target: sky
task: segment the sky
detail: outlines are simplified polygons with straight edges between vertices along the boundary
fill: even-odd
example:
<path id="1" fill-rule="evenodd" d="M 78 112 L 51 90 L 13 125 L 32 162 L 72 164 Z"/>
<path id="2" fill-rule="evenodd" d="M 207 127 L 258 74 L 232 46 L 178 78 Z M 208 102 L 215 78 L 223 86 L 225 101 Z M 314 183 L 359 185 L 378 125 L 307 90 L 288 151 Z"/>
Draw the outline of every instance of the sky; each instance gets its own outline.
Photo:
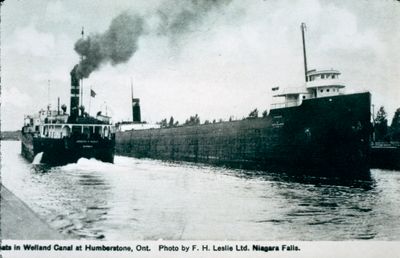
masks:
<path id="1" fill-rule="evenodd" d="M 113 116 L 114 122 L 131 119 L 130 97 L 132 80 L 135 97 L 140 99 L 143 120 L 153 123 L 172 116 L 181 123 L 191 116 L 198 114 L 201 120 L 238 119 L 245 117 L 256 107 L 260 112 L 269 109 L 273 101 L 271 87 L 300 87 L 304 82 L 304 72 L 300 25 L 303 21 L 307 24 L 306 43 L 309 69 L 335 69 L 340 71 L 347 93 L 369 91 L 372 95 L 372 101 L 376 108 L 383 105 L 388 113 L 389 124 L 395 110 L 400 107 L 400 17 L 400 2 L 392 0 L 364 0 L 356 1 L 334 0 L 221 0 L 217 1 L 159 0 L 99 0 L 87 1 L 35 0 L 6 0 L 1 7 L 1 130 L 16 130 L 21 128 L 24 114 L 34 114 L 49 103 L 56 109 L 57 97 L 69 108 L 70 72 L 80 60 L 80 56 L 74 49 L 75 44 L 81 37 L 81 31 L 84 26 L 85 37 L 94 39 L 106 34 L 113 20 L 123 14 L 138 18 L 141 23 L 134 36 L 125 38 L 133 50 L 128 50 L 130 57 L 121 56 L 124 61 L 115 62 L 107 56 L 84 81 L 84 105 L 92 115 L 101 110 Z M 94 99 L 89 97 L 90 87 L 97 93 Z"/>

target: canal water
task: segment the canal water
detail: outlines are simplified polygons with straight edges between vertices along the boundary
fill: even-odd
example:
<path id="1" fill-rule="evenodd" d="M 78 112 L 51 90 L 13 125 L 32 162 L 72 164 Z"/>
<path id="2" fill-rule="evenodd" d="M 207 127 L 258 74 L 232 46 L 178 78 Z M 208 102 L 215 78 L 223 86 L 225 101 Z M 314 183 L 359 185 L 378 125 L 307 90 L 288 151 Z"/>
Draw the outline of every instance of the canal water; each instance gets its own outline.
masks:
<path id="1" fill-rule="evenodd" d="M 363 239 L 386 240 L 400 240 L 400 171 L 392 171 L 375 169 L 371 170 L 371 180 L 338 182 L 320 178 L 296 178 L 280 173 L 253 172 L 196 165 L 185 163 L 181 164 L 116 156 L 114 164 L 103 163 L 95 160 L 81 159 L 77 163 L 56 167 L 47 167 L 43 165 L 33 165 L 20 156 L 20 141 L 2 141 L 1 146 L 1 182 L 25 202 L 56 230 L 80 239 L 133 240 L 206 240 L 350 240 Z"/>

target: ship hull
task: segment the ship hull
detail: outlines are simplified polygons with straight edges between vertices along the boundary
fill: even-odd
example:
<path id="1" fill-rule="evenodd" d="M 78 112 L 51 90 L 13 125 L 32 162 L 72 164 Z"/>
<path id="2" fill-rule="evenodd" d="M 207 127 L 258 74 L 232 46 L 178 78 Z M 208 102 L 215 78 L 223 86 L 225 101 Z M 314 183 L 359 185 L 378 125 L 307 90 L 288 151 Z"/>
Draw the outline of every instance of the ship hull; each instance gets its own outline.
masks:
<path id="1" fill-rule="evenodd" d="M 267 118 L 260 118 L 193 126 L 185 126 L 170 128 L 116 132 L 116 154 L 141 158 L 149 158 L 176 161 L 188 161 L 242 168 L 256 169 L 271 171 L 294 171 L 302 174 L 308 173 L 320 176 L 361 177 L 369 175 L 369 161 L 370 149 L 369 140 L 371 132 L 370 115 L 370 93 L 361 93 L 359 94 L 343 95 L 307 100 L 297 107 L 277 109 L 272 110 Z"/>
<path id="2" fill-rule="evenodd" d="M 81 158 L 93 158 L 105 162 L 113 163 L 114 159 L 115 143 L 115 139 L 104 139 L 88 140 L 68 138 L 59 139 L 35 137 L 30 133 L 23 133 L 21 139 L 21 154 L 28 160 L 32 162 L 37 154 L 43 153 L 40 163 L 43 163 L 53 165 L 62 165 L 76 162 Z"/>

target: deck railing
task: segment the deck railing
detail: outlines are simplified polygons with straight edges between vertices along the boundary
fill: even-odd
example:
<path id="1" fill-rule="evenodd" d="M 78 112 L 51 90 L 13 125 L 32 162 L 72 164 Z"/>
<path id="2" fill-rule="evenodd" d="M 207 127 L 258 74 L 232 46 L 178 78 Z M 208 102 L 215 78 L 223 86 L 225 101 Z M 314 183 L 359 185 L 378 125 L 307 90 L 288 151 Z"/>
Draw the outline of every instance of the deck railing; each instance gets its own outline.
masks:
<path id="1" fill-rule="evenodd" d="M 288 102 L 279 103 L 275 103 L 271 104 L 271 109 L 275 109 L 289 107 L 294 107 L 299 105 L 298 102 L 299 101 L 286 101 Z"/>

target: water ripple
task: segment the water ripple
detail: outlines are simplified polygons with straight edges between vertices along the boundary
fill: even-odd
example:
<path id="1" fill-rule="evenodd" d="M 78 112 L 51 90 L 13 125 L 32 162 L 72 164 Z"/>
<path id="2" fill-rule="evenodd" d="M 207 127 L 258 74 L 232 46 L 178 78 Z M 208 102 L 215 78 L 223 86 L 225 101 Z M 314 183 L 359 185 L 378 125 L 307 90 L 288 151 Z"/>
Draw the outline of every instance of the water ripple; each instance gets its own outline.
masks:
<path id="1" fill-rule="evenodd" d="M 115 165 L 94 160 L 80 159 L 78 163 L 55 167 L 28 164 L 19 154 L 19 142 L 2 142 L 2 183 L 24 201 L 53 227 L 62 232 L 78 238 L 100 240 L 180 239 L 243 240 L 346 240 L 363 239 L 386 240 L 400 240 L 400 225 L 398 221 L 400 214 L 400 171 L 371 170 L 371 180 L 343 180 L 302 176 L 283 173 L 271 173 L 235 169 L 217 168 L 204 165 L 164 162 L 146 159 L 137 159 L 115 156 Z"/>

